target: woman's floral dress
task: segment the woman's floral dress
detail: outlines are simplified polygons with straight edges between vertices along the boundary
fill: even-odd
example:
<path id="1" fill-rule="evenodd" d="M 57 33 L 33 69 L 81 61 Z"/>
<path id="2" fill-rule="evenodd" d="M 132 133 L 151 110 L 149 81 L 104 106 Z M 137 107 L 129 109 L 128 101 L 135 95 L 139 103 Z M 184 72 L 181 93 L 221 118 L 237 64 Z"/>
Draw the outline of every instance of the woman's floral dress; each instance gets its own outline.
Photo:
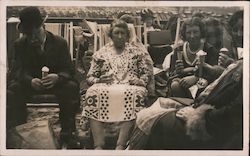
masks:
<path id="1" fill-rule="evenodd" d="M 137 46 L 133 45 L 129 43 L 126 43 L 124 51 L 120 54 L 116 54 L 114 47 L 112 42 L 106 45 L 93 55 L 93 59 L 91 63 L 91 67 L 87 76 L 87 81 L 94 84 L 87 90 L 85 100 L 86 98 L 86 103 L 83 109 L 82 116 L 104 122 L 110 122 L 129 121 L 135 119 L 136 113 L 145 107 L 145 98 L 147 95 L 147 91 L 146 87 L 148 83 L 151 74 L 151 70 L 147 64 L 147 58 L 145 53 L 142 49 Z M 113 74 L 114 81 L 110 84 L 102 83 L 96 83 L 100 76 L 107 74 Z M 134 79 L 140 79 L 143 85 L 141 86 L 130 85 L 128 81 Z"/>

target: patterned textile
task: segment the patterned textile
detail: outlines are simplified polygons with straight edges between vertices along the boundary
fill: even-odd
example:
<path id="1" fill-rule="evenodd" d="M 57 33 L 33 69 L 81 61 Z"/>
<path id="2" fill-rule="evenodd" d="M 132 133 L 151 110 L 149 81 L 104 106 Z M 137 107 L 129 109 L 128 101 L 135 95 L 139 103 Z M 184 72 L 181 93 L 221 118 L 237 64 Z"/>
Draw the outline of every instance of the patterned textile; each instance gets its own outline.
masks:
<path id="1" fill-rule="evenodd" d="M 144 98 L 146 95 L 146 89 L 143 87 L 129 85 L 117 84 L 109 85 L 101 83 L 99 84 L 95 84 L 89 88 L 86 94 L 86 105 L 83 112 L 83 116 L 104 122 L 110 122 L 127 121 L 135 119 L 137 111 L 138 112 L 144 108 Z"/>
<path id="2" fill-rule="evenodd" d="M 119 55 L 115 54 L 115 50 L 113 46 L 113 43 L 109 43 L 97 52 L 93 54 L 93 59 L 91 63 L 91 67 L 87 76 L 87 81 L 88 81 L 93 84 L 93 80 L 100 78 L 101 75 L 109 74 L 113 73 L 115 81 L 114 80 L 113 84 L 128 84 L 128 81 L 137 78 L 141 80 L 147 85 L 149 76 L 152 74 L 151 71 L 150 67 L 147 65 L 147 61 L 145 52 L 140 48 L 138 46 L 127 43 L 126 43 L 124 51 Z"/>
<path id="3" fill-rule="evenodd" d="M 84 107 L 82 115 L 86 117 L 106 122 L 127 121 L 134 119 L 137 112 L 141 110 L 144 106 L 144 98 L 147 94 L 146 86 L 147 86 L 149 79 L 152 74 L 152 71 L 149 67 L 147 58 L 144 50 L 138 46 L 134 44 L 126 43 L 125 48 L 122 54 L 118 55 L 115 52 L 113 45 L 113 43 L 109 43 L 102 48 L 98 52 L 94 53 L 92 62 L 91 63 L 91 67 L 87 76 L 87 81 L 90 83 L 95 84 L 89 88 L 86 94 L 86 106 Z M 113 74 L 114 81 L 110 84 L 96 83 L 100 76 L 106 74 Z M 132 79 L 137 79 L 143 82 L 143 86 L 135 86 L 129 84 L 129 80 L 134 80 Z"/>

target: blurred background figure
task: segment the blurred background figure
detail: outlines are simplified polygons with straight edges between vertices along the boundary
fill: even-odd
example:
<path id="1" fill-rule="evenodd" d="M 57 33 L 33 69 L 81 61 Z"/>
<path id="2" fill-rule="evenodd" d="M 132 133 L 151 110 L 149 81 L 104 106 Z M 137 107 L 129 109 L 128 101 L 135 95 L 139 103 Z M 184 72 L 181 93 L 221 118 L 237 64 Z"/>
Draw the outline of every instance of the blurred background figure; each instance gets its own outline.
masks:
<path id="1" fill-rule="evenodd" d="M 224 67 L 226 67 L 233 62 L 239 59 L 243 58 L 243 11 L 241 10 L 236 12 L 231 16 L 231 17 L 229 21 L 229 33 L 231 34 L 232 38 L 232 44 L 231 42 L 232 49 L 229 50 L 228 54 L 226 54 L 220 53 L 219 59 L 219 63 Z"/>
<path id="2" fill-rule="evenodd" d="M 223 28 L 220 22 L 216 19 L 212 17 L 208 17 L 203 20 L 205 25 L 205 32 L 206 30 L 205 35 L 206 33 L 205 38 L 207 43 L 212 45 L 216 50 L 217 52 L 221 51 L 219 50 L 224 47 L 223 44 Z"/>
<path id="3" fill-rule="evenodd" d="M 162 29 L 160 25 L 159 26 L 159 22 L 157 23 L 156 24 L 155 20 L 156 16 L 155 18 L 153 11 L 147 8 L 146 8 L 142 10 L 141 13 L 141 19 L 143 23 L 145 23 L 147 30 L 148 31 L 160 30 Z"/>
<path id="4" fill-rule="evenodd" d="M 118 19 L 122 20 L 129 24 L 135 24 L 135 19 L 132 15 L 126 14 L 121 15 L 123 16 L 118 17 Z"/>

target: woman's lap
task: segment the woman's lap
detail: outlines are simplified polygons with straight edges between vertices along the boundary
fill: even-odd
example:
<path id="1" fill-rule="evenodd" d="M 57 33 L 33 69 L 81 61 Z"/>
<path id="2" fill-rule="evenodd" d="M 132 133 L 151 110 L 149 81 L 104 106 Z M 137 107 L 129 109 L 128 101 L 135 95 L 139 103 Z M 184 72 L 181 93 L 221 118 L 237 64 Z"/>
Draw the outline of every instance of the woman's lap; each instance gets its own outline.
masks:
<path id="1" fill-rule="evenodd" d="M 134 86 L 130 85 L 113 85 L 99 84 L 95 84 L 89 88 L 86 94 L 86 104 L 83 110 L 83 116 L 89 118 L 104 122 L 110 122 L 129 121 L 135 119 L 135 114 L 145 107 L 145 103 L 144 102 L 147 92 L 145 88 L 143 87 Z"/>

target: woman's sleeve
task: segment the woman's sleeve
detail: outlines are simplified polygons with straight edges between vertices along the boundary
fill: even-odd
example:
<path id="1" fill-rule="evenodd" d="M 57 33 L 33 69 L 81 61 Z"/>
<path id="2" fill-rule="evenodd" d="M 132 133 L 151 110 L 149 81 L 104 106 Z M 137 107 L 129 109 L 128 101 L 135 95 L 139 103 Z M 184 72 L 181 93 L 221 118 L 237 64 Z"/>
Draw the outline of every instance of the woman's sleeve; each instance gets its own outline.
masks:
<path id="1" fill-rule="evenodd" d="M 146 87 L 149 81 L 149 77 L 153 75 L 153 65 L 148 61 L 150 60 L 148 60 L 146 55 L 140 55 L 138 58 L 138 68 L 139 76 L 140 80 L 144 82 L 144 86 Z"/>
<path id="2" fill-rule="evenodd" d="M 212 82 L 220 76 L 224 70 L 224 68 L 222 68 L 222 67 L 218 65 L 218 60 L 219 56 L 218 52 L 216 52 L 215 48 L 211 47 L 207 48 L 207 46 L 205 46 L 204 50 L 207 54 L 206 59 L 206 63 L 210 65 L 212 67 L 209 69 L 204 68 L 202 75 L 203 79 L 204 78 L 210 83 Z"/>
<path id="3" fill-rule="evenodd" d="M 89 85 L 93 85 L 93 84 L 98 82 L 101 74 L 101 66 L 99 61 L 98 63 L 98 60 L 95 54 L 94 53 L 93 58 L 91 62 L 91 66 L 87 75 L 87 82 Z"/>
<path id="4" fill-rule="evenodd" d="M 205 116 L 206 120 L 206 125 L 208 132 L 212 135 L 221 135 L 225 134 L 226 131 L 239 130 L 242 128 L 243 121 L 242 116 L 243 118 L 243 93 L 242 89 L 241 89 L 238 96 L 228 104 L 225 104 L 225 106 L 218 109 L 215 109 L 207 111 Z"/>

